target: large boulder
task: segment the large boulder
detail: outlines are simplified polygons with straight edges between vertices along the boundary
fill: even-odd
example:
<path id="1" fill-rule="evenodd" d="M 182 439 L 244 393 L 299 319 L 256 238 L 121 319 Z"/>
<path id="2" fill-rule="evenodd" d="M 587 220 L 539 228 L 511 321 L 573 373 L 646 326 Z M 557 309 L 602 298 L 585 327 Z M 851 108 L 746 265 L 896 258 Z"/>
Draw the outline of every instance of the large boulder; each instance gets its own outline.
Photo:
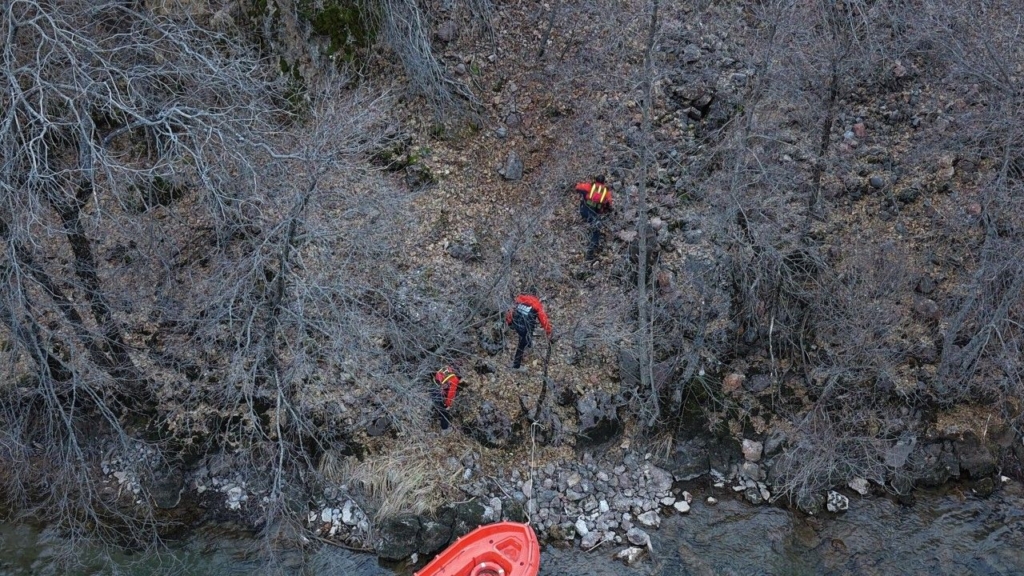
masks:
<path id="1" fill-rule="evenodd" d="M 378 555 L 381 559 L 392 561 L 398 561 L 406 558 L 418 551 L 421 526 L 420 518 L 415 515 L 402 515 L 382 522 L 378 527 L 379 538 L 375 547 Z"/>
<path id="2" fill-rule="evenodd" d="M 951 479 L 958 479 L 960 475 L 960 465 L 951 443 L 947 441 L 932 443 L 924 446 L 912 455 L 911 462 L 916 484 L 927 487 L 935 487 L 943 484 Z"/>
<path id="3" fill-rule="evenodd" d="M 590 445 L 603 443 L 619 433 L 621 429 L 621 424 L 618 417 L 617 411 L 622 402 L 620 397 L 611 395 L 603 391 L 590 391 L 576 401 L 576 408 L 579 420 L 579 428 L 578 433 L 580 445 Z"/>
<path id="4" fill-rule="evenodd" d="M 420 523 L 421 524 L 420 539 L 418 547 L 418 552 L 426 556 L 432 556 L 441 550 L 452 540 L 452 524 L 441 521 L 423 518 Z"/>
<path id="5" fill-rule="evenodd" d="M 512 422 L 509 416 L 500 410 L 492 402 L 483 402 L 473 422 L 472 433 L 475 438 L 486 445 L 493 447 L 505 446 L 512 434 Z"/>
<path id="6" fill-rule="evenodd" d="M 974 434 L 966 434 L 962 440 L 957 441 L 954 445 L 956 454 L 959 460 L 959 468 L 971 478 L 976 480 L 995 474 L 997 467 L 997 460 L 991 449 Z"/>
<path id="7" fill-rule="evenodd" d="M 667 459 L 663 459 L 659 464 L 673 474 L 677 480 L 686 481 L 695 479 L 708 473 L 710 469 L 709 453 L 706 440 L 701 438 L 695 438 L 690 440 L 676 441 L 671 454 Z"/>

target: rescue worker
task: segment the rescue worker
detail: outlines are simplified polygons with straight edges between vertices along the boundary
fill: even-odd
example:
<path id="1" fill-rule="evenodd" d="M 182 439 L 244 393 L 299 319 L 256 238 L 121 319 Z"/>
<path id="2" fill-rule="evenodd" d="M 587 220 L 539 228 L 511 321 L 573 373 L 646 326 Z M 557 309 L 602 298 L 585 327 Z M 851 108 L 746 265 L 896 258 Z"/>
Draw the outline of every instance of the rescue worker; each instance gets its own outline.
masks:
<path id="1" fill-rule="evenodd" d="M 518 335 L 519 339 L 513 360 L 512 368 L 516 370 L 520 369 L 525 349 L 532 345 L 532 336 L 538 320 L 549 338 L 551 338 L 552 330 L 548 317 L 541 302 L 535 295 L 521 294 L 515 298 L 513 305 L 506 314 L 505 320 L 506 324 L 512 326 Z"/>
<path id="2" fill-rule="evenodd" d="M 442 430 L 447 430 L 451 423 L 451 417 L 450 410 L 457 392 L 458 387 L 460 383 L 460 378 L 455 368 L 449 365 L 439 370 L 434 374 L 433 379 L 436 386 L 432 388 L 431 393 L 434 405 L 438 413 L 440 424 Z"/>
<path id="3" fill-rule="evenodd" d="M 593 182 L 580 182 L 576 184 L 575 191 L 580 193 L 580 215 L 590 228 L 590 239 L 586 255 L 586 261 L 593 261 L 599 251 L 602 238 L 603 219 L 612 210 L 613 196 L 611 191 L 605 184 L 605 177 L 601 175 L 596 175 Z"/>

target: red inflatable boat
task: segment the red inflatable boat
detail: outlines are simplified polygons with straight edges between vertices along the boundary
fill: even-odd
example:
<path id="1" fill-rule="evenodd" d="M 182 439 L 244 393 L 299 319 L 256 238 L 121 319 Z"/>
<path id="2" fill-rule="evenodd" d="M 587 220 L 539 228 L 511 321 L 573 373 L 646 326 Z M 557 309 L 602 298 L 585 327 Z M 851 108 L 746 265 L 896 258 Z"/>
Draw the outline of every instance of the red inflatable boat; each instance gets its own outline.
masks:
<path id="1" fill-rule="evenodd" d="M 511 522 L 501 522 L 480 527 L 460 538 L 413 576 L 537 576 L 539 569 L 540 552 L 537 538 L 530 525 Z"/>

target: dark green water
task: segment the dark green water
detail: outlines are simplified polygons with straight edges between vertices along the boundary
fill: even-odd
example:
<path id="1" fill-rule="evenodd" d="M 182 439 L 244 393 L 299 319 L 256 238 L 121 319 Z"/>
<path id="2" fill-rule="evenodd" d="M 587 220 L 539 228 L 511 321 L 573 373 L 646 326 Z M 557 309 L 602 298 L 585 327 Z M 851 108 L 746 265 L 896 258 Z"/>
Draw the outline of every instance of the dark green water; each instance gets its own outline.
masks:
<path id="1" fill-rule="evenodd" d="M 688 515 L 667 518 L 660 529 L 651 532 L 655 556 L 630 569 L 610 557 L 621 547 L 606 545 L 588 553 L 573 549 L 544 548 L 541 574 L 554 575 L 632 576 L 637 575 L 782 575 L 825 574 L 876 575 L 1024 575 L 1024 491 L 1018 483 L 1009 483 L 990 498 L 917 492 L 917 505 L 908 508 L 882 498 L 852 499 L 848 513 L 811 518 L 774 507 L 753 507 L 725 496 L 713 507 L 698 501 Z M 166 554 L 138 555 L 115 554 L 109 561 L 78 557 L 86 566 L 70 573 L 60 559 L 61 539 L 51 532 L 24 525 L 0 525 L 0 576 L 77 574 L 104 575 L 182 574 L 186 575 L 283 574 L 365 576 L 411 574 L 411 567 L 380 567 L 374 557 L 329 546 L 282 555 L 274 565 L 260 560 L 258 542 L 243 534 L 209 530 L 198 533 Z"/>

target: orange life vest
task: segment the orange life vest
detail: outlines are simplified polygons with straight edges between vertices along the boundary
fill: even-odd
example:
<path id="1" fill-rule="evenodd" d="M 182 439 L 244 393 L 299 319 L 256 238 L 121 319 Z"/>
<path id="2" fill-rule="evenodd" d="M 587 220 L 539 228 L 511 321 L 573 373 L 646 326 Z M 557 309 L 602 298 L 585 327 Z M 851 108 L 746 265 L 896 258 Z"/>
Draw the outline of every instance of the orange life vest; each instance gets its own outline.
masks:
<path id="1" fill-rule="evenodd" d="M 606 203 L 611 204 L 611 195 L 608 189 L 605 185 L 597 183 L 592 183 L 589 190 L 585 195 L 584 200 L 593 207 L 597 207 Z"/>
<path id="2" fill-rule="evenodd" d="M 460 378 L 452 367 L 447 366 L 435 373 L 434 378 L 441 388 L 443 403 L 446 408 L 450 408 L 456 395 L 457 389 L 460 382 Z"/>
<path id="3" fill-rule="evenodd" d="M 575 185 L 575 190 L 581 193 L 583 203 L 591 209 L 597 212 L 602 213 L 608 212 L 611 208 L 613 203 L 613 195 L 610 189 L 606 185 L 596 182 L 580 182 Z"/>

